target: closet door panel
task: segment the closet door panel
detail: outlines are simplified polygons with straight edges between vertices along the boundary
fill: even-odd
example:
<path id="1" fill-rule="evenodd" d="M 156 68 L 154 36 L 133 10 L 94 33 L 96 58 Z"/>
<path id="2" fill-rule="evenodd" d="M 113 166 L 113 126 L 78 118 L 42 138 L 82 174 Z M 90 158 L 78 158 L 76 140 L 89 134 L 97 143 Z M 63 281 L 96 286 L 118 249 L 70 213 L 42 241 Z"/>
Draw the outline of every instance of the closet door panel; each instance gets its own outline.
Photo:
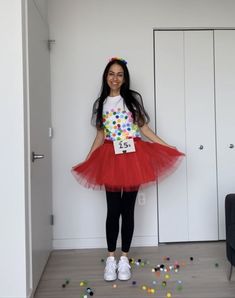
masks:
<path id="1" fill-rule="evenodd" d="M 219 239 L 225 239 L 225 213 L 224 202 L 225 196 L 229 193 L 235 193 L 235 173 L 234 175 L 235 167 L 235 30 L 215 30 L 215 70 L 216 92 L 216 111 L 217 119 L 216 123 L 217 137 L 218 176 L 219 219 Z"/>
<path id="2" fill-rule="evenodd" d="M 183 32 L 170 31 L 164 32 L 158 30 L 155 34 L 155 54 L 156 62 L 155 66 L 156 82 L 156 110 L 157 134 L 170 144 L 177 146 L 178 149 L 185 152 L 185 113 L 184 90 L 184 77 Z M 158 209 L 159 231 L 159 242 L 169 242 L 188 241 L 188 220 L 187 197 L 186 172 L 186 161 L 185 158 L 174 173 L 158 184 Z"/>
<path id="3" fill-rule="evenodd" d="M 186 153 L 186 157 L 174 173 L 158 185 L 159 241 L 164 242 L 218 240 L 218 216 L 216 174 L 215 125 L 214 90 L 214 64 L 213 41 L 213 31 L 161 31 L 155 33 L 156 106 L 157 133 L 170 144 L 174 144 L 181 150 Z"/>
<path id="4" fill-rule="evenodd" d="M 184 36 L 185 70 L 185 88 L 186 124 L 187 170 L 188 204 L 188 213 L 189 219 L 188 223 L 189 233 L 189 241 L 208 240 L 218 240 L 217 199 L 216 172 L 215 131 L 214 89 L 213 38 L 213 31 L 185 31 Z"/>

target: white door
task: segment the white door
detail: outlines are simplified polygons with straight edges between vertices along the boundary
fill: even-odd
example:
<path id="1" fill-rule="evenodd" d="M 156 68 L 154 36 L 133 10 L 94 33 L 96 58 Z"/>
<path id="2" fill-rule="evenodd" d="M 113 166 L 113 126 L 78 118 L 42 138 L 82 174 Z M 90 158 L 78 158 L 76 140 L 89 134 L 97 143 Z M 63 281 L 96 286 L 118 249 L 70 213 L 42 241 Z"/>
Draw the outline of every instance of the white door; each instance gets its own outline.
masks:
<path id="1" fill-rule="evenodd" d="M 186 152 L 185 123 L 185 111 L 184 88 L 184 77 L 183 32 L 160 31 L 155 33 L 155 56 L 156 62 L 155 66 L 156 80 L 156 112 L 157 134 L 170 144 L 174 144 L 182 152 Z M 175 242 L 188 240 L 188 220 L 187 197 L 187 192 L 186 159 L 184 159 L 177 170 L 158 185 L 158 210 L 159 232 L 159 242 Z"/>
<path id="2" fill-rule="evenodd" d="M 35 6 L 33 1 L 28 1 L 28 44 L 29 90 L 29 103 L 30 109 L 29 113 L 30 117 L 29 121 L 30 125 L 30 150 L 36 154 L 40 155 L 44 155 L 44 158 L 38 159 L 31 163 L 31 218 L 32 264 L 33 290 L 35 290 L 51 250 L 52 244 L 52 227 L 50 221 L 50 217 L 52 213 L 51 173 L 51 141 L 49 137 L 49 127 L 51 127 L 50 79 L 50 69 L 49 52 L 47 42 L 49 38 L 48 27 Z"/>
<path id="3" fill-rule="evenodd" d="M 219 239 L 225 239 L 225 221 L 224 202 L 225 196 L 229 193 L 235 193 L 235 177 L 234 173 L 235 167 L 235 114 L 234 116 L 235 108 L 235 30 L 215 30 L 215 69 L 216 91 L 216 112 L 217 118 L 216 122 L 217 132 L 217 145 L 218 167 L 218 187 L 219 209 Z"/>
<path id="4" fill-rule="evenodd" d="M 158 185 L 159 225 L 159 242 L 212 240 L 218 239 L 217 195 L 216 180 L 215 124 L 214 99 L 213 31 L 179 31 L 165 32 L 155 32 L 156 80 L 156 109 L 157 133 L 168 142 L 175 145 L 187 154 L 184 161 L 173 175 Z"/>

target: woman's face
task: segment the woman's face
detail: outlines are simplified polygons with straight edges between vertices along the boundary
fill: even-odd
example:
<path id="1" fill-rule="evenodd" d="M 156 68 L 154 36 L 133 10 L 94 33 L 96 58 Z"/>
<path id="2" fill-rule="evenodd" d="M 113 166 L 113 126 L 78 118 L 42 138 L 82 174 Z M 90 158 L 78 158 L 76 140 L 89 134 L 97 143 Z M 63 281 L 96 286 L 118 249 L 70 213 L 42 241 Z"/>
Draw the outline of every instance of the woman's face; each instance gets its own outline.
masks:
<path id="1" fill-rule="evenodd" d="M 108 72 L 107 79 L 107 83 L 110 88 L 110 95 L 114 95 L 112 96 L 118 95 L 120 94 L 120 90 L 122 85 L 124 82 L 124 72 L 122 67 L 118 64 L 113 64 L 110 68 Z"/>

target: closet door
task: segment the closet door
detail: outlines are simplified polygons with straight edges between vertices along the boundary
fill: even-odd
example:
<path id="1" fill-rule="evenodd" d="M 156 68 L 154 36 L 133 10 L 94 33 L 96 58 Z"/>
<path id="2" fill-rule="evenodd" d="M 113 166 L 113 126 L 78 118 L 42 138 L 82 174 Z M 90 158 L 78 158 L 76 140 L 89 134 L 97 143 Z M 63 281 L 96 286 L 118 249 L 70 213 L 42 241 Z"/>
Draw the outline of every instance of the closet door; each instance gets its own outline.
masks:
<path id="1" fill-rule="evenodd" d="M 187 184 L 188 206 L 188 221 L 189 241 L 208 240 L 218 240 L 217 190 L 216 171 L 215 128 L 214 88 L 214 64 L 213 41 L 213 31 L 186 31 L 184 34 L 185 68 L 185 102 L 186 110 L 185 114 L 187 151 Z"/>
<path id="2" fill-rule="evenodd" d="M 183 32 L 169 31 L 157 31 L 155 34 L 155 48 L 156 100 L 156 112 L 157 134 L 170 144 L 177 146 L 181 151 L 186 152 L 185 123 L 185 109 L 184 86 L 184 39 Z M 186 165 L 186 158 L 183 161 L 174 173 L 158 185 L 158 210 L 159 232 L 159 242 L 175 242 L 188 240 L 188 215 Z"/>
<path id="3" fill-rule="evenodd" d="M 218 239 L 216 174 L 215 137 L 214 92 L 213 38 L 213 31 L 179 31 L 165 32 L 155 33 L 156 79 L 156 111 L 157 133 L 169 143 L 173 144 L 186 153 L 186 157 L 176 172 L 158 185 L 159 219 L 159 242 L 213 240 Z"/>
<path id="4" fill-rule="evenodd" d="M 217 145 L 218 167 L 218 187 L 219 209 L 219 239 L 225 239 L 225 213 L 224 202 L 225 196 L 229 193 L 235 193 L 235 181 L 234 177 L 235 165 L 235 92 L 235 31 L 231 30 L 215 30 L 215 70 L 216 92 L 216 115 Z"/>

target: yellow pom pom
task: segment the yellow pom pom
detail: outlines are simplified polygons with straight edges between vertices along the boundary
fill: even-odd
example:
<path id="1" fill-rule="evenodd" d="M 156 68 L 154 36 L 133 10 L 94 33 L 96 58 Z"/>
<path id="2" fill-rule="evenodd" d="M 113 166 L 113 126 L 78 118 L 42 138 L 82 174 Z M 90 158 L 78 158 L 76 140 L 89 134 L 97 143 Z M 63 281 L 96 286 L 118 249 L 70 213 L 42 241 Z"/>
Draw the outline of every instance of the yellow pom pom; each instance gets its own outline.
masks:
<path id="1" fill-rule="evenodd" d="M 165 276 L 166 279 L 169 279 L 170 277 L 169 273 L 168 275 L 167 273 Z"/>

